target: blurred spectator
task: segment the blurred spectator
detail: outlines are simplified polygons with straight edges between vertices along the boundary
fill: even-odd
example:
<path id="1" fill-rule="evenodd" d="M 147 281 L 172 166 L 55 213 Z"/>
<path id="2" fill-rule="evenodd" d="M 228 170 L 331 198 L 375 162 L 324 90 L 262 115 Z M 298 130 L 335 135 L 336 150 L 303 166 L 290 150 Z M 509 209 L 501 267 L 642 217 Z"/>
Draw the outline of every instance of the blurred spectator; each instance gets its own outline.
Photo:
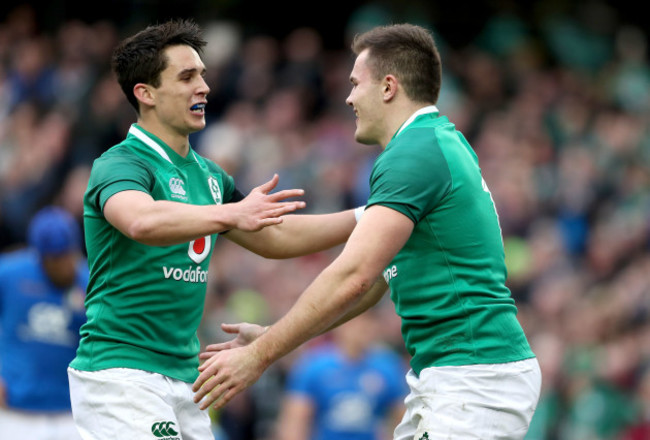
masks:
<path id="1" fill-rule="evenodd" d="M 46 207 L 38 212 L 30 223 L 28 235 L 29 247 L 0 255 L 0 422 L 2 438 L 68 440 L 81 438 L 73 422 L 68 388 L 67 367 L 75 355 L 80 336 L 78 331 L 85 320 L 83 304 L 88 275 L 87 266 L 81 255 L 81 234 L 76 220 L 62 208 Z"/>
<path id="2" fill-rule="evenodd" d="M 305 350 L 289 372 L 287 388 L 277 427 L 277 440 L 386 440 L 392 438 L 392 433 L 404 413 L 404 399 L 409 392 L 402 378 L 408 370 L 407 363 L 394 352 L 379 345 L 377 337 L 380 324 L 374 311 L 370 311 L 333 330 L 331 342 Z"/>

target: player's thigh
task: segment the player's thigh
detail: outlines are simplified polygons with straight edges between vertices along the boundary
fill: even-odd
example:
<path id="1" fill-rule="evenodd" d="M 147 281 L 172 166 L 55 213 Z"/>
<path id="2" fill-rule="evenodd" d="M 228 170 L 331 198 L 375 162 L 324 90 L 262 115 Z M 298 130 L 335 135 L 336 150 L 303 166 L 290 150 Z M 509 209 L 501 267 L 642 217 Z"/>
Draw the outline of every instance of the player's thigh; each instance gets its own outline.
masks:
<path id="1" fill-rule="evenodd" d="M 178 401 L 175 413 L 180 425 L 182 437 L 183 440 L 201 440 L 208 439 L 213 440 L 214 436 L 211 429 L 211 421 L 207 410 L 202 411 L 197 404 L 193 402 L 194 394 L 191 388 L 191 384 L 167 379 L 168 381 L 173 382 L 174 393 Z"/>
<path id="2" fill-rule="evenodd" d="M 75 422 L 83 438 L 90 440 L 112 440 L 116 438 L 123 440 L 139 440 L 145 438 L 166 438 L 172 440 L 210 440 L 212 437 L 209 424 L 209 418 L 205 415 L 185 409 L 183 400 L 188 398 L 186 391 L 188 383 L 176 386 L 173 381 L 161 375 L 128 369 L 112 369 L 95 372 L 86 372 L 69 369 L 70 393 Z M 185 394 L 179 395 L 179 388 L 184 389 Z M 183 431 L 183 426 L 187 424 L 187 435 Z M 196 422 L 199 426 L 191 426 Z"/>

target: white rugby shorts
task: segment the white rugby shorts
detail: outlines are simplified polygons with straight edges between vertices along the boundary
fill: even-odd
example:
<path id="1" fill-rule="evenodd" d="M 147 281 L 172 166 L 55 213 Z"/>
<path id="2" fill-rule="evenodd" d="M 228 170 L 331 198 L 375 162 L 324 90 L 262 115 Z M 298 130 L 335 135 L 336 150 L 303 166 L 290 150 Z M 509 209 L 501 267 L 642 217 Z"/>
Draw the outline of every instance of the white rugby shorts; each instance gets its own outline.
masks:
<path id="1" fill-rule="evenodd" d="M 513 363 L 434 367 L 423 369 L 419 377 L 411 370 L 406 377 L 411 392 L 405 399 L 406 410 L 403 419 L 394 432 L 394 440 L 522 440 L 527 432 L 539 399 L 541 384 L 541 373 L 537 359 L 533 358 Z"/>
<path id="2" fill-rule="evenodd" d="M 135 369 L 119 368 L 106 369 L 94 372 L 81 371 L 68 368 L 72 409 L 75 423 L 84 440 L 113 440 L 117 438 L 121 440 L 163 439 L 168 440 L 214 440 L 208 411 L 201 411 L 193 401 L 194 393 L 190 384 L 158 374 Z"/>

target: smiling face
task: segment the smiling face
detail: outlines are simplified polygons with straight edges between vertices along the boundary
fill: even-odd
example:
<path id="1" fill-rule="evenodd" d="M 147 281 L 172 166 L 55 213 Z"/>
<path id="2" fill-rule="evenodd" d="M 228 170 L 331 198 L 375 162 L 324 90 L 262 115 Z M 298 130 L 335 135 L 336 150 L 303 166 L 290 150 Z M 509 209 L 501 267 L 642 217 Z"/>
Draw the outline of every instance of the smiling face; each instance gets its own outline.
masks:
<path id="1" fill-rule="evenodd" d="M 367 49 L 360 53 L 356 59 L 350 78 L 352 85 L 352 89 L 346 101 L 347 104 L 353 107 L 356 117 L 356 123 L 355 140 L 363 144 L 381 144 L 386 131 L 384 114 L 385 108 L 383 100 L 383 85 L 381 81 L 374 78 L 368 64 L 369 50 Z"/>
<path id="2" fill-rule="evenodd" d="M 206 97 L 210 90 L 204 79 L 205 67 L 198 53 L 189 46 L 183 45 L 169 46 L 165 51 L 167 59 L 167 67 L 160 73 L 160 85 L 156 88 L 149 85 L 156 122 L 164 131 L 172 135 L 186 136 L 205 127 L 205 105 L 207 101 Z"/>

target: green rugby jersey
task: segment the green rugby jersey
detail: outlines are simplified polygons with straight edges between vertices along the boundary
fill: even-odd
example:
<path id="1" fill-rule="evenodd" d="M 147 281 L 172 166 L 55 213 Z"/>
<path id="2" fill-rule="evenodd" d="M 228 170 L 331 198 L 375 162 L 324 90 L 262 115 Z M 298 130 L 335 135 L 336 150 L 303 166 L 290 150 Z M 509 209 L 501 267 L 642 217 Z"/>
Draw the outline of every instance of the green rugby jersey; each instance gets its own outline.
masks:
<path id="1" fill-rule="evenodd" d="M 510 362 L 535 357 L 516 317 L 516 306 L 505 283 L 506 271 L 502 236 L 492 197 L 481 175 L 477 157 L 464 137 L 446 117 L 439 115 L 436 107 L 432 106 L 420 110 L 403 125 L 376 160 L 370 178 L 371 192 L 367 206 L 378 204 L 394 209 L 410 218 L 415 225 L 411 236 L 383 273 L 391 291 L 391 298 L 402 321 L 402 332 L 406 347 L 412 357 L 411 366 L 416 374 L 426 367 Z"/>
<path id="2" fill-rule="evenodd" d="M 187 382 L 193 382 L 198 376 L 198 355 L 200 348 L 197 332 L 203 311 L 209 262 L 217 235 L 208 236 L 188 243 L 166 246 L 151 246 L 139 243 L 123 235 L 104 218 L 102 211 L 108 198 L 120 191 L 135 190 L 146 192 L 156 200 L 166 200 L 199 205 L 228 203 L 235 193 L 234 181 L 218 166 L 191 150 L 186 158 L 182 157 L 158 138 L 134 124 L 125 140 L 110 149 L 94 162 L 88 187 L 84 197 L 84 224 L 90 274 L 86 298 L 87 322 L 81 329 L 81 339 L 76 358 L 71 363 L 72 368 L 89 371 L 118 367 L 138 369 L 158 373 Z"/>

